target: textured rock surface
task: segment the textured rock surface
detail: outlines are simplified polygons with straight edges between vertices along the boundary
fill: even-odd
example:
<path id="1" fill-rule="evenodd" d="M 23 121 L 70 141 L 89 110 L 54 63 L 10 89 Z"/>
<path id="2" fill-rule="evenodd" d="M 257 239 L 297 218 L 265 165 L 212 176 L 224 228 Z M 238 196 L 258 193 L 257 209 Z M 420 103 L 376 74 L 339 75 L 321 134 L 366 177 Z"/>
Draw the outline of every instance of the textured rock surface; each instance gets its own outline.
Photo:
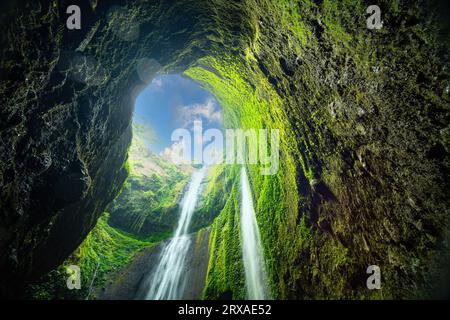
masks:
<path id="1" fill-rule="evenodd" d="M 282 171 L 276 176 L 262 179 L 255 168 L 250 173 L 258 209 L 258 218 L 267 258 L 274 298 L 348 297 L 355 298 L 408 297 L 417 294 L 417 288 L 434 289 L 440 268 L 445 271 L 448 250 L 445 233 L 448 220 L 449 124 L 449 78 L 448 29 L 442 29 L 430 5 L 417 1 L 380 1 L 385 24 L 380 32 L 365 29 L 365 2 L 348 0 L 343 6 L 333 1 L 302 2 L 250 0 L 246 1 L 182 1 L 80 1 L 83 17 L 81 30 L 68 31 L 65 27 L 67 1 L 19 1 L 2 4 L 0 55 L 0 266 L 2 295 L 15 295 L 23 283 L 55 267 L 79 245 L 109 201 L 117 194 L 126 175 L 124 163 L 130 138 L 130 119 L 134 97 L 156 70 L 181 71 L 194 66 L 189 75 L 201 82 L 214 93 L 223 106 L 228 126 L 283 126 Z M 216 253 L 224 265 L 211 263 L 207 281 L 209 297 L 231 296 L 242 297 L 242 276 L 240 263 L 228 264 L 238 252 L 238 215 L 230 208 L 231 215 L 225 212 L 210 233 L 215 248 L 231 248 Z M 382 292 L 368 292 L 365 286 L 365 269 L 371 264 L 381 265 L 385 281 Z M 236 201 L 230 196 L 227 208 L 237 207 Z"/>
<path id="2" fill-rule="evenodd" d="M 105 283 L 104 287 L 96 289 L 96 298 L 100 300 L 124 300 L 143 299 L 143 297 L 137 296 L 141 284 L 145 279 L 148 274 L 155 266 L 158 261 L 158 258 L 162 248 L 161 244 L 147 249 L 137 255 L 130 264 L 118 272 L 111 275 L 110 279 Z"/>
<path id="3" fill-rule="evenodd" d="M 360 1 L 281 2 L 258 2 L 253 9 L 254 37 L 240 60 L 233 57 L 204 59 L 199 67 L 190 68 L 186 73 L 209 88 L 223 105 L 226 124 L 239 127 L 279 128 L 281 132 L 281 168 L 275 177 L 261 177 L 258 167 L 248 167 L 274 298 L 396 298 L 434 296 L 442 294 L 441 287 L 448 288 L 449 243 L 448 238 L 449 201 L 448 196 L 449 148 L 449 82 L 448 27 L 437 13 L 445 14 L 449 8 L 435 7 L 433 3 L 397 1 L 380 1 L 385 26 L 379 31 L 370 31 L 365 26 L 367 4 Z M 242 280 L 242 265 L 236 262 L 239 255 L 239 208 L 233 193 L 229 198 L 225 209 L 213 225 L 211 233 L 212 250 L 205 298 L 219 298 L 224 291 L 234 298 L 245 298 Z M 382 290 L 368 290 L 366 286 L 368 265 L 379 265 L 382 273 Z"/>
<path id="4" fill-rule="evenodd" d="M 128 161 L 129 175 L 120 193 L 108 207 L 107 211 L 110 215 L 109 224 L 124 231 L 139 235 L 150 236 L 154 239 L 163 239 L 169 237 L 176 227 L 178 219 L 180 202 L 190 175 L 191 168 L 177 166 L 153 153 L 146 147 L 144 137 L 140 130 L 133 126 L 133 139 L 128 154 Z"/>
<path id="5" fill-rule="evenodd" d="M 158 69 L 152 62 L 157 58 L 158 64 L 170 70 L 182 70 L 198 57 L 228 42 L 227 38 L 238 31 L 242 21 L 240 16 L 222 26 L 217 21 L 218 17 L 211 3 L 194 1 L 113 1 L 80 1 L 82 16 L 82 30 L 69 30 L 65 27 L 67 6 L 73 4 L 66 1 L 18 1 L 2 4 L 1 70 L 0 151 L 1 174 L 0 271 L 3 275 L 0 287 L 3 295 L 13 295 L 25 280 L 36 277 L 54 267 L 76 248 L 93 226 L 106 205 L 118 192 L 126 175 L 123 165 L 130 139 L 129 127 L 134 98 Z M 245 32 L 235 40 L 232 44 L 245 43 Z M 215 35 L 225 33 L 225 38 L 214 41 Z M 238 10 L 233 5 L 222 13 Z"/>
<path id="6" fill-rule="evenodd" d="M 165 241 L 160 244 L 149 248 L 138 254 L 129 265 L 118 272 L 112 275 L 103 288 L 97 290 L 96 298 L 102 300 L 120 300 L 145 299 L 147 287 L 147 278 L 151 275 L 151 271 L 156 267 L 159 260 L 162 246 L 168 242 Z M 202 229 L 202 230 L 191 236 L 191 245 L 188 252 L 185 271 L 187 280 L 184 293 L 182 299 L 199 300 L 202 296 L 202 292 L 204 288 L 209 256 L 208 250 L 209 230 Z"/>
<path id="7" fill-rule="evenodd" d="M 205 284 L 207 271 L 209 258 L 209 239 L 210 233 L 209 229 L 201 229 L 193 238 L 192 245 L 188 254 L 189 259 L 187 265 L 186 277 L 187 281 L 184 294 L 182 299 L 195 300 L 201 300 Z"/>
<path id="8" fill-rule="evenodd" d="M 48 5 L 32 2 L 26 5 L 11 5 L 12 12 L 3 12 L 13 18 L 10 22 L 1 41 L 2 53 L 0 130 L 1 140 L 1 207 L 0 270 L 3 275 L 1 285 L 2 293 L 15 294 L 9 287 L 19 290 L 22 281 L 51 269 L 78 246 L 93 226 L 99 215 L 119 190 L 127 174 L 123 166 L 130 137 L 129 121 L 132 105 L 125 84 L 121 89 L 102 85 L 103 82 L 88 79 L 88 74 L 77 74 L 73 68 L 67 66 L 66 58 L 70 56 L 75 59 L 85 56 L 74 51 L 79 44 L 79 35 L 70 36 L 61 25 L 61 9 L 52 2 Z M 88 69 L 92 73 L 98 74 L 96 70 Z"/>

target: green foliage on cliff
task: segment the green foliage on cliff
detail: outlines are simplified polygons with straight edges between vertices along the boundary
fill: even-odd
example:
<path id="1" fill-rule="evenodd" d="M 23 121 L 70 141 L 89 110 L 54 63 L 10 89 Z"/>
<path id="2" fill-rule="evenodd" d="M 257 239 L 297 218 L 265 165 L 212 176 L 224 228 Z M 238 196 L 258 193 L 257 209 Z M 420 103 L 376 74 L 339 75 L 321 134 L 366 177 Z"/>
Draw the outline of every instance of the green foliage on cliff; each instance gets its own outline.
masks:
<path id="1" fill-rule="evenodd" d="M 136 62 L 149 55 L 170 71 L 187 69 L 186 74 L 212 92 L 222 104 L 226 128 L 275 128 L 280 130 L 281 144 L 280 170 L 273 176 L 260 176 L 259 165 L 247 167 L 274 298 L 400 298 L 417 296 L 423 288 L 431 290 L 439 281 L 427 282 L 448 270 L 448 234 L 449 206 L 447 173 L 449 169 L 449 78 L 448 31 L 443 33 L 435 18 L 436 9 L 420 1 L 379 1 L 384 24 L 381 30 L 367 30 L 366 2 L 357 0 L 331 1 L 248 0 L 236 2 L 209 0 L 205 1 L 164 1 L 156 5 L 146 1 L 128 2 L 131 15 L 141 23 L 141 39 L 124 44 L 105 21 L 97 25 L 82 53 L 93 56 L 105 66 L 114 81 L 102 81 L 97 88 L 77 89 L 71 81 L 54 80 L 47 84 L 45 99 L 69 95 L 50 113 L 46 101 L 19 103 L 30 86 L 43 89 L 41 66 L 54 70 L 60 50 L 68 42 L 58 28 L 60 20 L 55 11 L 50 17 L 56 22 L 42 28 L 42 34 L 56 34 L 52 42 L 44 41 L 34 28 L 34 13 L 15 29 L 8 29 L 9 39 L 15 31 L 26 30 L 49 48 L 50 55 L 36 53 L 37 43 L 22 38 L 14 43 L 8 56 L 37 56 L 31 66 L 16 68 L 13 60 L 5 66 L 6 73 L 28 78 L 27 87 L 14 80 L 2 91 L 12 115 L 7 117 L 7 134 L 14 142 L 5 152 L 7 189 L 22 181 L 24 194 L 28 194 L 31 182 L 40 181 L 45 185 L 53 179 L 52 175 L 28 179 L 30 170 L 16 171 L 15 159 L 20 155 L 36 156 L 33 149 L 56 155 L 62 151 L 58 143 L 48 150 L 46 144 L 68 128 L 64 141 L 75 141 L 90 169 L 98 167 L 108 153 L 103 139 L 118 139 L 109 128 L 127 127 L 130 111 L 117 101 L 135 85 Z M 245 294 L 239 243 L 239 197 L 235 177 L 232 192 L 224 194 L 225 207 L 214 221 L 209 239 L 211 254 L 204 297 L 243 298 Z M 382 291 L 368 291 L 365 285 L 367 265 L 380 265 L 383 279 Z M 42 114 L 43 125 L 50 123 L 54 130 L 38 139 L 32 134 L 36 124 L 21 114 Z M 36 233 L 30 242 L 45 244 L 42 230 L 21 227 L 17 243 L 27 244 L 25 235 Z M 148 196 L 157 194 L 165 181 L 157 174 L 135 187 L 147 188 L 147 181 L 155 185 Z M 130 229 L 141 230 L 144 225 L 141 218 L 155 215 L 148 212 L 128 220 Z M 93 110 L 86 118 L 78 117 L 76 126 L 72 126 L 74 105 L 80 107 L 75 114 L 83 115 L 87 109 Z M 55 172 L 64 167 L 68 159 L 57 157 Z M 23 270 L 31 269 L 31 256 L 22 258 Z M 165 205 L 174 203 L 173 198 L 160 197 Z M 15 206 L 13 214 L 22 215 L 22 206 Z M 14 257 L 13 246 L 2 257 Z M 107 188 L 105 183 L 93 183 L 94 188 Z M 66 48 L 76 49 L 79 44 L 71 42 Z M 31 219 L 21 221 L 21 226 L 31 225 Z M 70 142 L 63 150 L 75 150 Z M 140 198 L 136 202 L 150 204 L 148 200 Z M 96 173 L 98 177 L 104 177 L 105 170 Z M 114 114 L 113 122 L 104 118 Z M 85 220 L 95 216 L 89 211 Z M 43 221 L 38 227 L 52 225 Z"/>
<path id="2" fill-rule="evenodd" d="M 175 228 L 179 211 L 179 202 L 189 177 L 190 168 L 177 166 L 153 153 L 148 149 L 147 145 L 151 130 L 143 125 L 135 124 L 132 143 L 129 152 L 129 175 L 118 197 L 107 207 L 111 215 L 110 221 L 111 225 L 149 240 L 156 241 L 168 237 Z"/>
<path id="3" fill-rule="evenodd" d="M 192 218 L 190 228 L 191 232 L 194 232 L 212 224 L 215 217 L 218 216 L 224 207 L 227 200 L 227 195 L 231 194 L 235 176 L 226 164 L 212 166 L 208 170 L 208 174 L 204 183 L 204 185 L 199 196 L 199 200 Z"/>
<path id="4" fill-rule="evenodd" d="M 295 185 L 295 168 L 292 162 L 292 155 L 293 137 L 288 133 L 289 124 L 281 108 L 281 101 L 261 72 L 248 68 L 247 73 L 257 85 L 254 91 L 250 85 L 240 74 L 245 66 L 235 63 L 230 59 L 219 64 L 215 59 L 204 59 L 201 63 L 215 69 L 214 73 L 202 67 L 194 67 L 186 71 L 187 75 L 198 81 L 212 92 L 220 102 L 223 108 L 225 125 L 230 127 L 251 128 L 267 128 L 280 130 L 280 167 L 277 174 L 273 176 L 261 174 L 259 165 L 248 165 L 250 183 L 254 192 L 257 217 L 265 254 L 266 262 L 272 289 L 272 296 L 277 297 L 285 288 L 284 278 L 279 278 L 280 272 L 287 273 L 291 272 L 289 266 L 295 264 L 296 254 L 299 250 L 299 246 L 308 245 L 311 238 L 306 234 L 310 231 L 303 225 L 296 227 L 297 203 L 298 196 Z M 220 243 L 224 249 L 229 246 L 229 250 L 218 250 L 215 259 L 210 258 L 210 264 L 205 292 L 205 296 L 220 296 L 220 292 L 227 289 L 233 298 L 245 298 L 245 285 L 242 272 L 237 272 L 236 267 L 220 281 L 216 279 L 221 275 L 225 275 L 224 266 L 219 261 L 234 261 L 236 252 L 240 252 L 239 237 L 233 237 L 214 231 L 214 227 L 218 223 L 221 231 L 225 222 L 220 223 L 215 221 L 210 235 L 212 244 Z M 236 229 L 228 231 L 238 234 L 239 226 L 240 190 L 236 185 L 227 200 L 236 206 L 228 204 L 218 218 L 227 222 L 227 227 Z M 248 55 L 247 62 L 251 65 L 257 64 L 255 59 Z M 235 283 L 235 286 L 223 287 L 221 281 L 225 283 Z M 290 240 L 287 248 L 287 240 L 295 236 L 295 241 Z M 289 213 L 295 217 L 289 219 Z M 294 273 L 290 279 L 295 279 Z M 235 179 L 239 180 L 238 174 Z"/>
<path id="5" fill-rule="evenodd" d="M 62 265 L 43 277 L 29 288 L 29 297 L 35 299 L 86 299 L 92 283 L 92 289 L 88 299 L 95 299 L 95 289 L 101 288 L 108 277 L 130 262 L 133 256 L 142 249 L 152 244 L 151 242 L 140 240 L 119 231 L 108 224 L 109 213 L 105 213 L 98 221 L 96 225 L 83 242 Z M 81 289 L 77 289 L 69 290 L 65 284 L 69 275 L 66 268 L 71 265 L 75 265 L 80 268 L 81 276 Z"/>
<path id="6" fill-rule="evenodd" d="M 203 294 L 203 299 L 245 299 L 245 290 L 244 273 L 240 240 L 239 215 L 240 217 L 239 182 L 239 167 L 234 165 L 227 173 L 231 179 L 231 191 L 227 194 L 225 206 L 218 217 L 214 221 L 211 227 L 209 242 L 209 261 L 206 279 L 206 285 Z"/>
<path id="7" fill-rule="evenodd" d="M 441 244 L 449 221 L 441 169 L 448 168 L 448 72 L 439 59 L 439 55 L 448 43 L 448 38 L 439 37 L 432 12 L 416 3 L 398 1 L 381 3 L 384 25 L 380 31 L 366 29 L 365 2 L 355 1 L 333 1 L 248 1 L 251 8 L 246 17 L 253 33 L 240 55 L 212 55 L 199 60 L 185 72 L 214 94 L 223 107 L 225 128 L 280 128 L 281 146 L 280 171 L 274 176 L 260 176 L 259 166 L 247 166 L 256 204 L 257 218 L 265 251 L 273 297 L 278 298 L 380 298 L 414 296 L 419 292 L 418 285 L 427 274 L 440 272 L 430 267 L 433 257 L 449 255 Z M 221 292 L 228 292 L 233 297 L 242 297 L 242 287 L 225 283 L 238 284 L 242 273 L 227 274 L 224 265 L 231 260 L 236 251 L 216 248 L 235 248 L 235 240 L 228 235 L 240 225 L 233 222 L 233 209 L 226 209 L 218 218 L 224 231 L 212 229 L 210 240 L 217 259 L 210 261 L 205 296 L 219 297 Z M 366 290 L 366 268 L 373 264 L 379 265 L 383 271 L 383 291 Z M 228 195 L 229 202 L 236 196 Z"/>

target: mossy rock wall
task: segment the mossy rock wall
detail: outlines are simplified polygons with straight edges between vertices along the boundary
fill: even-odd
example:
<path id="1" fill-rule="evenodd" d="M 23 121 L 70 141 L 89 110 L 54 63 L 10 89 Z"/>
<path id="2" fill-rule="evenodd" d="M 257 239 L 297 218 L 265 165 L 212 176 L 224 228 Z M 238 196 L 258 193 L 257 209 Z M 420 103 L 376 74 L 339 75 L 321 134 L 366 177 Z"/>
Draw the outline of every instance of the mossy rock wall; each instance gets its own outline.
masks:
<path id="1" fill-rule="evenodd" d="M 258 166 L 248 166 L 273 294 L 277 298 L 393 298 L 438 296 L 448 281 L 448 215 L 448 128 L 449 112 L 448 33 L 434 9 L 440 7 L 406 2 L 381 3 L 384 25 L 378 32 L 365 28 L 367 4 L 361 1 L 324 1 L 319 4 L 311 2 L 256 2 L 251 20 L 255 31 L 252 41 L 238 60 L 232 56 L 202 59 L 185 73 L 213 92 L 224 108 L 225 123 L 230 127 L 251 128 L 280 128 L 281 140 L 281 170 L 274 176 L 261 176 Z M 215 277 L 227 279 L 229 297 L 242 298 L 242 286 L 233 287 L 243 273 L 223 274 L 223 261 L 231 260 L 235 252 L 223 250 L 210 264 L 206 293 L 224 290 Z M 368 290 L 366 286 L 367 269 L 371 264 L 380 266 L 382 273 L 382 290 Z M 215 233 L 213 227 L 211 242 L 232 249 L 237 241 L 226 234 Z M 224 210 L 222 221 L 236 216 L 233 210 Z"/>
<path id="2" fill-rule="evenodd" d="M 239 32 L 243 19 L 238 7 L 221 4 L 222 12 L 237 18 L 222 25 L 223 14 L 217 15 L 215 4 L 207 1 L 77 1 L 82 13 L 82 30 L 70 30 L 66 29 L 67 7 L 74 3 L 67 1 L 15 1 L 1 4 L 1 48 L 0 125 L 1 143 L 0 170 L 1 174 L 0 271 L 3 275 L 0 287 L 2 295 L 13 296 L 20 294 L 23 284 L 59 265 L 85 238 L 106 206 L 120 190 L 127 174 L 124 164 L 131 137 L 130 124 L 135 97 L 148 83 L 159 68 L 150 67 L 149 61 L 157 61 L 163 72 L 180 72 L 198 58 L 232 44 L 238 48 L 245 43 L 248 36 L 247 31 Z"/>
<path id="3" fill-rule="evenodd" d="M 0 115 L 0 145 L 0 231 L 1 295 L 14 295 L 21 284 L 44 273 L 62 262 L 82 241 L 106 206 L 119 191 L 126 176 L 125 159 L 130 139 L 130 121 L 134 98 L 151 78 L 155 68 L 145 69 L 145 80 L 139 67 L 155 59 L 163 72 L 184 72 L 213 92 L 222 105 L 226 127 L 278 128 L 281 134 L 280 170 L 273 176 L 260 176 L 259 166 L 248 166 L 273 298 L 375 298 L 410 297 L 434 289 L 440 266 L 445 266 L 445 231 L 448 225 L 449 73 L 448 28 L 436 13 L 445 11 L 420 1 L 379 1 L 384 24 L 381 30 L 368 30 L 365 25 L 367 3 L 363 1 L 284 1 L 252 0 L 240 1 L 80 1 L 83 16 L 82 29 L 70 31 L 65 28 L 67 1 L 19 1 L 2 4 Z M 211 229 L 210 240 L 212 250 L 205 291 L 205 297 L 244 297 L 244 285 L 239 257 L 238 196 L 233 193 Z M 365 285 L 367 265 L 378 264 L 382 269 L 383 287 L 382 291 L 368 291 Z"/>

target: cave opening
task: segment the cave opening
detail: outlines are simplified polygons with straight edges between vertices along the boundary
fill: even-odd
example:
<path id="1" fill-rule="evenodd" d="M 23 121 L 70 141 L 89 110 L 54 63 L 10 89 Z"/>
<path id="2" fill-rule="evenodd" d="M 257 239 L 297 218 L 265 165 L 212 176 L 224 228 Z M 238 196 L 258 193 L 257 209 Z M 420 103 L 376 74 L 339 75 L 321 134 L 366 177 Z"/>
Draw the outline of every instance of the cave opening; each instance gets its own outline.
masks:
<path id="1" fill-rule="evenodd" d="M 323 298 L 372 299 L 422 297 L 448 269 L 448 203 L 448 180 L 442 177 L 447 167 L 441 146 L 447 147 L 448 61 L 447 42 L 437 40 L 444 29 L 430 6 L 390 6 L 383 9 L 383 31 L 367 30 L 361 4 L 350 5 L 324 1 L 291 4 L 284 1 L 239 1 L 229 5 L 223 1 L 150 1 L 120 2 L 83 1 L 83 27 L 79 30 L 65 30 L 65 6 L 36 1 L 26 6 L 24 0 L 4 11 L 11 23 L 4 23 L 2 78 L 7 80 L 0 89 L 2 104 L 0 133 L 5 144 L 1 144 L 2 234 L 0 238 L 0 296 L 22 296 L 23 285 L 43 275 L 48 281 L 34 287 L 32 298 L 133 298 L 126 289 L 135 287 L 136 274 L 118 286 L 110 285 L 109 274 L 122 269 L 151 269 L 148 258 L 163 248 L 154 245 L 169 238 L 175 227 L 179 209 L 174 190 L 183 195 L 187 189 L 189 175 L 162 156 L 176 153 L 168 135 L 161 141 L 153 141 L 155 131 L 172 132 L 163 114 L 148 118 L 161 120 L 152 124 L 134 114 L 134 139 L 142 135 L 140 157 L 133 153 L 130 124 L 136 97 L 143 100 L 148 86 L 180 72 L 207 89 L 220 103 L 228 128 L 280 129 L 280 168 L 272 175 L 262 175 L 257 165 L 247 167 L 257 221 L 267 258 L 267 278 L 274 299 Z M 204 289 L 201 299 L 246 299 L 240 239 L 239 202 L 236 181 L 240 171 L 231 168 L 213 171 L 201 187 L 210 192 L 191 224 L 195 249 L 191 257 L 207 256 L 208 276 L 200 272 L 192 278 L 204 280 L 185 285 L 193 291 Z M 366 289 L 366 270 L 368 263 L 381 266 L 383 279 L 383 291 Z M 77 264 L 81 271 L 81 291 L 71 290 L 66 286 L 67 270 Z M 125 206 L 118 205 L 118 194 L 129 197 Z M 153 220 L 134 212 L 153 211 Z M 156 207 L 151 209 L 149 199 L 155 199 Z M 133 170 L 149 173 L 137 177 Z"/>
<path id="2" fill-rule="evenodd" d="M 194 144 L 181 140 L 173 133 L 179 130 L 187 130 L 194 138 L 194 122 L 200 122 L 203 130 L 213 129 L 222 130 L 222 114 L 220 106 L 214 96 L 188 77 L 180 74 L 165 74 L 155 76 L 136 98 L 132 124 L 133 137 L 129 148 L 127 164 L 129 175 L 120 194 L 109 206 L 109 223 L 113 226 L 130 233 L 153 240 L 161 240 L 169 237 L 175 228 L 179 211 L 179 203 L 191 175 L 202 164 L 195 164 L 191 161 L 179 161 L 186 148 L 190 148 L 189 152 L 194 152 Z M 204 223 L 194 219 L 193 230 L 199 229 Z M 202 146 L 208 142 L 201 140 Z"/>
<path id="3" fill-rule="evenodd" d="M 108 207 L 105 222 L 111 227 L 133 239 L 154 244 L 158 252 L 149 251 L 148 255 L 153 255 L 148 265 L 137 272 L 143 280 L 137 284 L 138 290 L 130 295 L 135 298 L 152 299 L 201 298 L 202 277 L 198 278 L 195 274 L 182 275 L 180 270 L 206 270 L 206 254 L 201 255 L 203 267 L 191 267 L 195 262 L 191 257 L 193 248 L 194 238 L 205 232 L 223 207 L 218 187 L 225 184 L 217 179 L 225 169 L 196 162 L 182 156 L 195 153 L 195 143 L 204 147 L 209 141 L 202 133 L 211 130 L 222 130 L 223 120 L 220 105 L 213 95 L 187 76 L 180 74 L 160 74 L 155 76 L 136 98 L 132 120 L 132 138 L 128 153 L 127 167 L 128 175 L 121 192 Z M 186 133 L 191 137 L 200 141 L 186 141 L 186 137 L 179 138 L 176 133 L 181 131 Z M 159 282 L 172 284 L 164 290 L 154 286 Z M 190 282 L 190 286 L 198 289 L 184 290 L 181 285 Z M 202 130 L 200 137 L 194 133 L 199 123 Z M 107 287 L 105 295 L 115 295 L 114 290 Z M 133 278 L 134 274 L 126 274 L 127 279 Z M 111 281 L 115 283 L 117 279 L 113 277 Z"/>

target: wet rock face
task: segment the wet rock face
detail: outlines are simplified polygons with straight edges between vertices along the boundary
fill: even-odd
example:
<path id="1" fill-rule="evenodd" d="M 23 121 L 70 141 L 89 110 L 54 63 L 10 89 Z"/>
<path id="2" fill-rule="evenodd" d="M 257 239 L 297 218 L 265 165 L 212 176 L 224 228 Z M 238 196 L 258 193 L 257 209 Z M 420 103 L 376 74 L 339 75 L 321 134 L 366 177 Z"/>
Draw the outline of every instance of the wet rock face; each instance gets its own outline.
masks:
<path id="1" fill-rule="evenodd" d="M 130 138 L 130 120 L 135 96 L 151 80 L 154 73 L 165 67 L 167 71 L 182 70 L 198 57 L 217 46 L 206 36 L 220 31 L 208 2 L 188 1 L 181 2 L 167 1 L 81 1 L 82 25 L 81 30 L 67 30 L 66 25 L 68 1 L 17 1 L 2 5 L 1 28 L 0 99 L 1 103 L 0 118 L 0 252 L 1 294 L 14 296 L 23 283 L 42 274 L 57 265 L 75 249 L 94 225 L 99 215 L 120 189 L 127 174 L 124 165 Z M 234 29 L 243 24 L 238 17 L 223 28 Z M 231 40 L 221 39 L 221 45 Z M 244 40 L 235 39 L 234 44 Z"/>
<path id="2" fill-rule="evenodd" d="M 146 300 L 146 287 L 141 289 L 143 283 L 151 275 L 151 271 L 157 266 L 163 246 L 166 242 L 162 241 L 160 244 L 147 248 L 135 256 L 131 263 L 108 278 L 103 287 L 96 289 L 96 298 L 99 300 Z"/>
<path id="3" fill-rule="evenodd" d="M 297 101 L 286 107 L 298 141 L 301 157 L 314 174 L 308 185 L 299 188 L 299 192 L 305 189 L 308 200 L 300 205 L 313 231 L 313 244 L 309 249 L 302 248 L 297 260 L 300 270 L 294 292 L 286 296 L 305 297 L 395 298 L 420 295 L 423 279 L 436 272 L 433 260 L 438 256 L 448 259 L 448 196 L 444 190 L 448 189 L 449 148 L 448 137 L 449 96 L 444 92 L 449 76 L 448 70 L 449 56 L 444 53 L 449 43 L 442 26 L 436 23 L 433 5 L 402 2 L 395 11 L 388 2 L 381 2 L 385 26 L 376 34 L 364 28 L 363 20 L 354 13 L 356 9 L 336 4 L 332 20 L 326 21 L 325 4 L 317 17 L 305 6 L 301 9 L 302 21 L 313 26 L 316 33 L 301 49 L 293 77 L 289 73 L 289 59 L 280 60 L 280 70 L 269 66 L 265 72 L 275 79 L 277 90 L 281 96 L 289 94 Z M 278 56 L 289 57 L 290 53 L 276 36 L 269 36 L 277 32 L 272 20 L 260 36 L 261 42 L 275 42 L 268 50 L 261 50 L 259 57 L 265 60 L 275 61 Z M 366 286 L 366 268 L 373 264 L 381 266 L 383 281 L 383 293 L 368 290 Z M 441 283 L 428 281 L 425 291 Z M 291 279 L 296 270 L 289 268 L 286 279 Z M 337 26 L 342 27 L 341 32 L 335 33 L 331 29 Z M 345 19 L 345 12 L 349 12 L 354 16 Z"/>
<path id="4" fill-rule="evenodd" d="M 17 289 L 24 280 L 38 275 L 52 268 L 76 248 L 93 226 L 99 214 L 120 188 L 127 174 L 123 166 L 130 137 L 129 120 L 132 109 L 131 99 L 122 99 L 121 95 L 126 96 L 128 88 L 117 89 L 117 94 L 111 95 L 112 87 L 92 82 L 87 78 L 71 76 L 73 69 L 63 69 L 62 47 L 70 48 L 77 46 L 77 40 L 65 35 L 58 23 L 60 16 L 58 6 L 35 3 L 11 5 L 12 14 L 15 19 L 10 22 L 6 36 L 2 38 L 2 81 L 1 90 L 2 108 L 0 117 L 1 153 L 1 192 L 0 205 L 1 209 L 0 270 L 5 276 L 2 280 L 2 290 L 8 290 L 10 283 Z M 10 290 L 4 294 L 16 294 Z"/>
<path id="5" fill-rule="evenodd" d="M 131 299 L 143 300 L 147 299 L 147 295 L 152 275 L 153 270 L 157 268 L 160 258 L 161 252 L 169 240 L 165 240 L 154 246 L 148 248 L 137 254 L 129 265 L 115 273 L 110 275 L 104 286 L 96 289 L 96 298 L 100 300 L 133 300 Z M 208 242 L 210 233 L 209 229 L 203 229 L 196 233 L 190 235 L 190 244 L 185 269 L 185 275 L 186 282 L 182 296 L 182 300 L 200 300 L 204 290 L 209 257 L 209 246 Z"/>
<path id="6" fill-rule="evenodd" d="M 82 30 L 68 30 L 65 26 L 69 1 L 10 1 L 1 5 L 0 72 L 0 295 L 14 296 L 20 293 L 21 285 L 55 267 L 77 247 L 94 225 L 99 215 L 120 189 L 127 174 L 124 164 L 130 139 L 130 120 L 135 97 L 156 72 L 181 71 L 196 63 L 223 78 L 214 67 L 197 60 L 205 56 L 236 58 L 245 68 L 239 69 L 240 75 L 263 100 L 265 93 L 258 86 L 267 82 L 282 101 L 283 111 L 280 122 L 293 137 L 290 179 L 282 182 L 289 186 L 283 212 L 275 218 L 273 209 L 258 208 L 265 248 L 270 254 L 271 282 L 278 298 L 348 297 L 378 297 L 365 287 L 365 269 L 369 264 L 379 263 L 387 280 L 383 294 L 403 298 L 421 282 L 442 246 L 448 215 L 448 176 L 449 164 L 448 95 L 449 57 L 439 33 L 448 34 L 439 30 L 422 4 L 401 2 L 396 6 L 381 0 L 386 23 L 382 30 L 375 34 L 365 29 L 365 17 L 353 14 L 364 11 L 360 4 L 348 7 L 335 6 L 326 1 L 306 2 L 297 9 L 296 23 L 290 26 L 285 20 L 294 9 L 277 7 L 278 2 L 201 0 L 171 1 L 80 1 L 82 16 Z M 299 242 L 300 220 L 311 230 L 311 243 Z"/>

